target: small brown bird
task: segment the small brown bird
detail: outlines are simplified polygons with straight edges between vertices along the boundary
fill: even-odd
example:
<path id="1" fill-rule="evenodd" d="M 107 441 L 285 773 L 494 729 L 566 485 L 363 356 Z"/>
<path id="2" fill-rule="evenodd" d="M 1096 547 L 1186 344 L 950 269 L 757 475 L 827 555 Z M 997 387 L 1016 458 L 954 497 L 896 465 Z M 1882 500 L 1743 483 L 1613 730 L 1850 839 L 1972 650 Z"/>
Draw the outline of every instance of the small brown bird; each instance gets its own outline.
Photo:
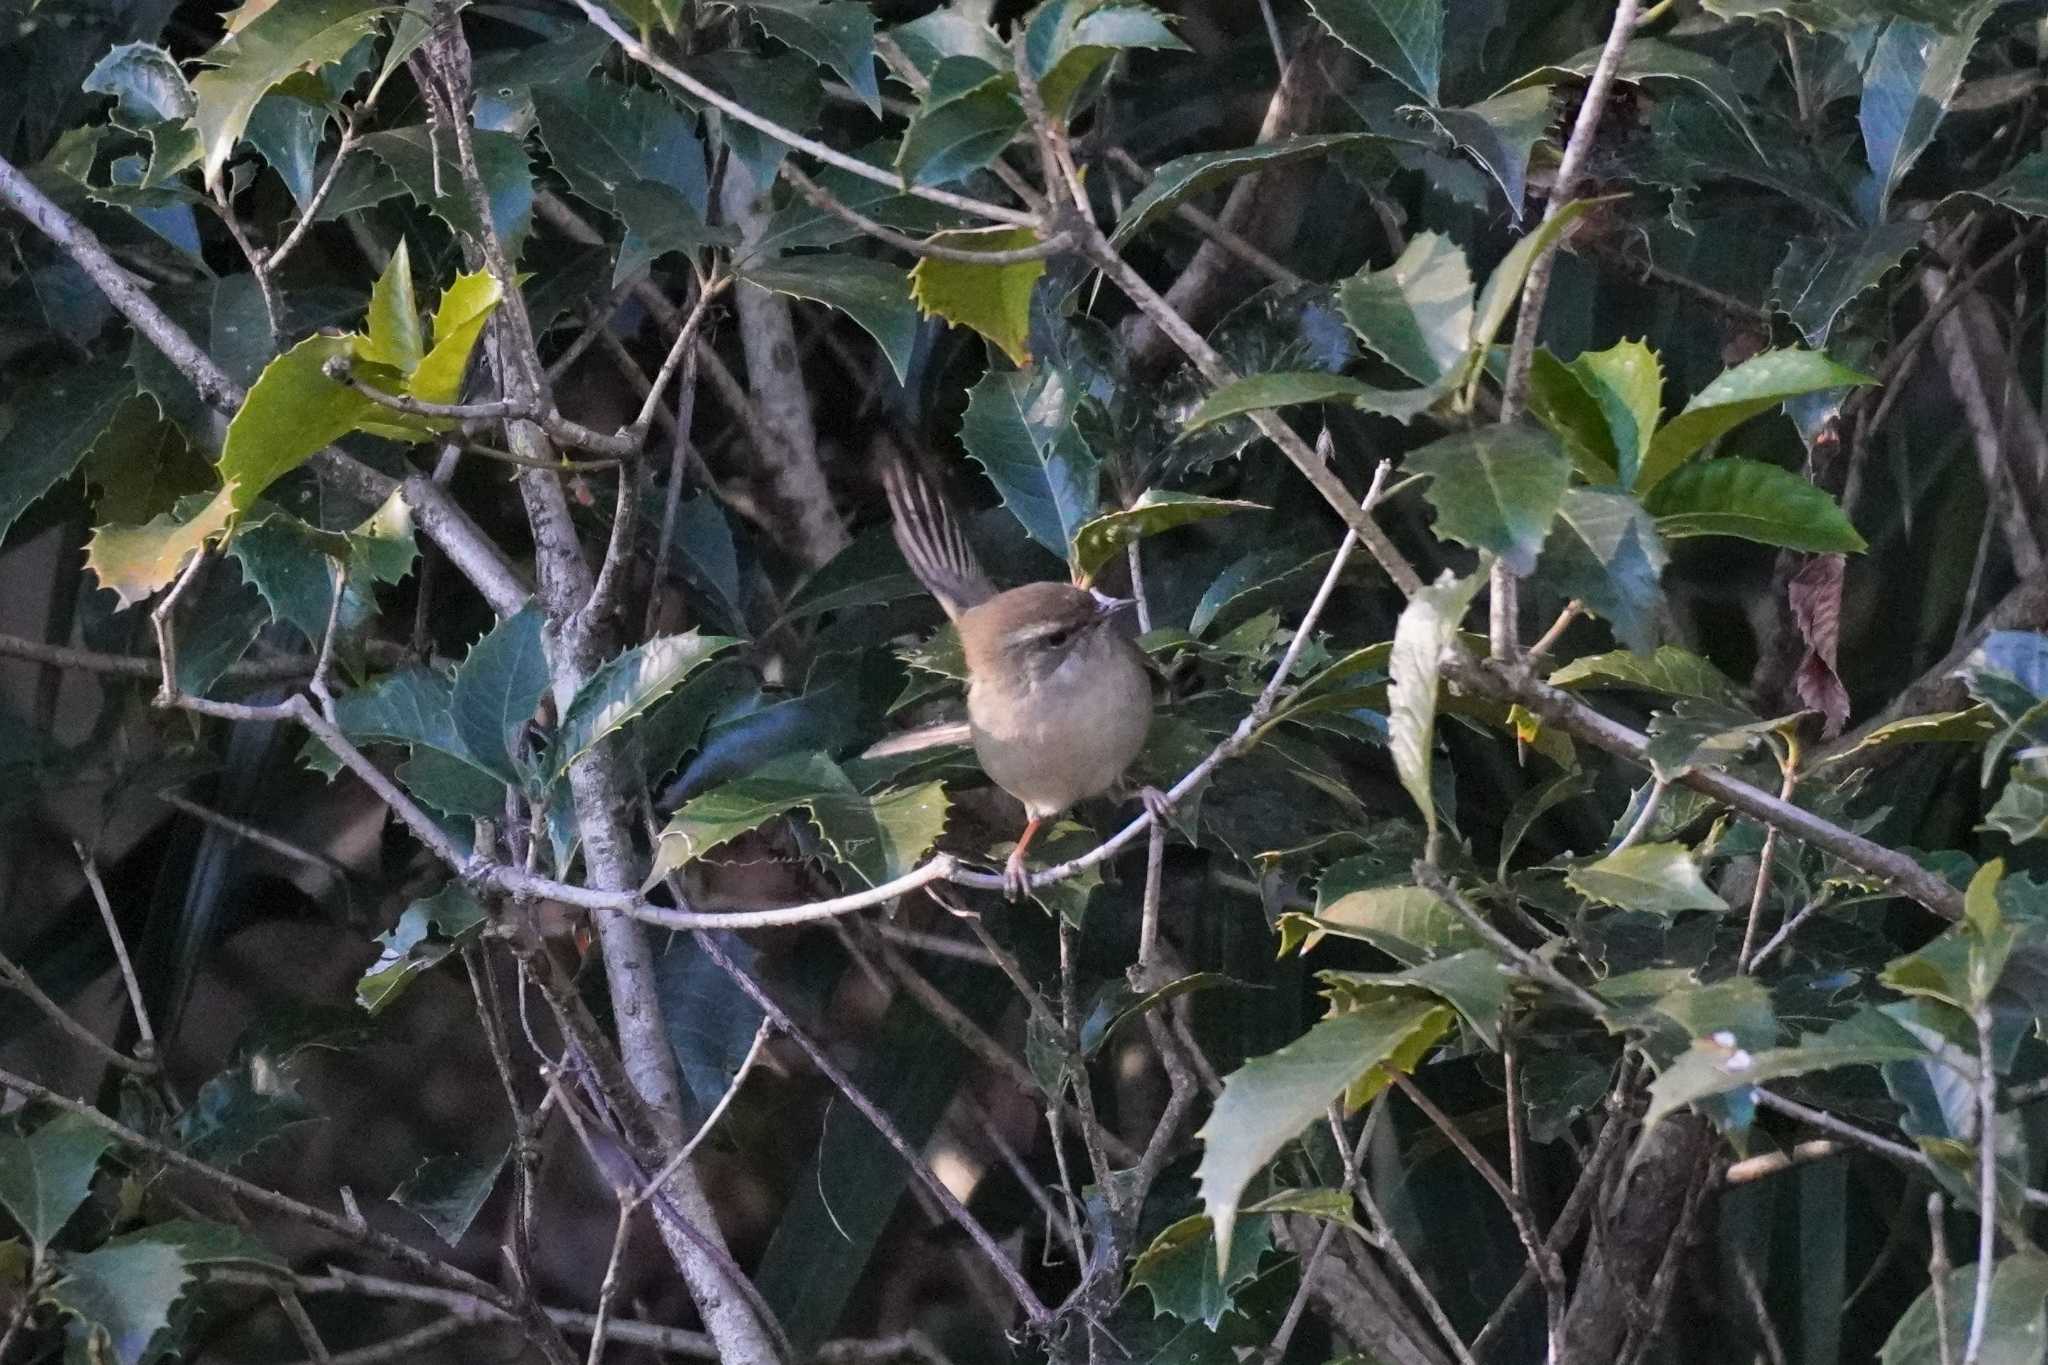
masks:
<path id="1" fill-rule="evenodd" d="M 894 535 L 911 569 L 956 624 L 968 672 L 968 732 L 985 773 L 1026 808 L 1027 823 L 1005 866 L 1006 891 L 1015 900 L 1026 890 L 1025 852 L 1041 826 L 1077 802 L 1104 792 L 1120 779 L 1145 742 L 1154 704 L 1140 650 L 1114 628 L 1113 616 L 1132 602 L 1056 581 L 1033 583 L 997 593 L 942 498 L 903 464 L 891 460 L 882 473 L 894 517 Z M 1162 797 L 1146 792 L 1147 808 L 1162 809 Z"/>

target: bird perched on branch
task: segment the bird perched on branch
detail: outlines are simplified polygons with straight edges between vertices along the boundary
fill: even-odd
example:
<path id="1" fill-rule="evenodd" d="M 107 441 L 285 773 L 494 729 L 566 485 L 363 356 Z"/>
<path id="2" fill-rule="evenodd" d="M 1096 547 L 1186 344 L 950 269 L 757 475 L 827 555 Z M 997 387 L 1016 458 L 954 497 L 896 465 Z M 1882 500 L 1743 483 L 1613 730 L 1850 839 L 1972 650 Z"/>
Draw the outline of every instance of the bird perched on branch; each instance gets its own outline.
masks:
<path id="1" fill-rule="evenodd" d="M 894 517 L 894 536 L 910 568 L 957 626 L 968 672 L 968 733 L 986 775 L 1023 804 L 1028 821 L 1004 868 L 1006 891 L 1015 900 L 1027 889 L 1026 850 L 1042 825 L 1079 801 L 1103 793 L 1119 781 L 1143 745 L 1154 708 L 1143 656 L 1114 626 L 1114 616 L 1132 602 L 1064 583 L 1040 582 L 996 592 L 942 496 L 902 462 L 893 460 L 883 466 L 883 480 Z M 1164 796 L 1147 788 L 1143 798 L 1156 817 L 1164 810 Z"/>

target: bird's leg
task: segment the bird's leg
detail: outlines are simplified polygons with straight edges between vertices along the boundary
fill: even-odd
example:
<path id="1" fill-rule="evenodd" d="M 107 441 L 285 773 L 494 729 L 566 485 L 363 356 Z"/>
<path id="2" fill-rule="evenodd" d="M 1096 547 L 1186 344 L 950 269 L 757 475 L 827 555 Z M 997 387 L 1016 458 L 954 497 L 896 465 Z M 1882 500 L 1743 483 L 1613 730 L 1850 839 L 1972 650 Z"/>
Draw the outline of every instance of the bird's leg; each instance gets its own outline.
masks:
<path id="1" fill-rule="evenodd" d="M 1142 806 L 1152 817 L 1155 823 L 1164 828 L 1175 803 L 1167 792 L 1148 784 L 1141 787 L 1138 793 Z"/>
<path id="2" fill-rule="evenodd" d="M 1007 899 L 1013 902 L 1022 898 L 1028 890 L 1028 873 L 1025 862 L 1025 855 L 1032 840 L 1042 824 L 1042 819 L 1031 816 L 1006 862 L 1004 872 L 1005 894 Z"/>

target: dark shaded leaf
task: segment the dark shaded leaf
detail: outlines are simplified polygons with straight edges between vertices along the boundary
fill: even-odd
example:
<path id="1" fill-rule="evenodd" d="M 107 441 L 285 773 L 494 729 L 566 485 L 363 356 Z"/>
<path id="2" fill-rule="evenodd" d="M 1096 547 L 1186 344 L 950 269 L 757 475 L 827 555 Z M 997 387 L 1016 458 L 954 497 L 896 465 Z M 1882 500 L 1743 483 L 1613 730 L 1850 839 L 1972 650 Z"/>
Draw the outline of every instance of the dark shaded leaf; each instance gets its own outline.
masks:
<path id="1" fill-rule="evenodd" d="M 1074 537 L 1100 510 L 1100 463 L 1074 423 L 1074 410 L 1080 396 L 1067 374 L 1045 365 L 1033 371 L 990 371 L 971 391 L 960 434 L 967 454 L 983 466 L 1009 509 L 1031 538 L 1064 561 L 1072 558 Z"/>
<path id="2" fill-rule="evenodd" d="M 1435 528 L 1438 535 L 1496 555 L 1519 575 L 1530 572 L 1561 506 L 1572 470 L 1551 434 L 1536 428 L 1487 425 L 1452 434 L 1404 457 L 1403 469 L 1430 477 L 1426 498 L 1437 513 Z"/>
<path id="3" fill-rule="evenodd" d="M 73 1114 L 59 1114 L 24 1136 L 10 1125 L 0 1128 L 0 1202 L 38 1250 L 50 1244 L 87 1197 L 99 1159 L 114 1143 L 103 1128 Z"/>
<path id="4" fill-rule="evenodd" d="M 511 1152 L 510 1145 L 471 1154 L 451 1154 L 426 1157 L 389 1198 L 427 1222 L 442 1241 L 452 1248 L 460 1244 L 491 1194 Z"/>
<path id="5" fill-rule="evenodd" d="M 453 678 L 450 711 L 454 729 L 477 762 L 507 784 L 516 786 L 522 783 L 525 731 L 549 685 L 549 670 L 544 644 L 545 612 L 531 602 L 521 612 L 503 620 L 473 645 Z"/>
<path id="6" fill-rule="evenodd" d="M 1310 0 L 1310 10 L 1331 34 L 1431 105 L 1437 103 L 1444 44 L 1444 6 L 1441 0 Z"/>
<path id="7" fill-rule="evenodd" d="M 1163 1315 L 1214 1329 L 1234 1306 L 1233 1291 L 1255 1276 L 1259 1261 L 1272 1244 L 1268 1216 L 1246 1213 L 1238 1222 L 1227 1263 L 1220 1263 L 1214 1226 L 1207 1215 L 1195 1215 L 1178 1221 L 1161 1232 L 1136 1258 L 1129 1273 L 1129 1286 L 1148 1290 L 1156 1317 Z"/>

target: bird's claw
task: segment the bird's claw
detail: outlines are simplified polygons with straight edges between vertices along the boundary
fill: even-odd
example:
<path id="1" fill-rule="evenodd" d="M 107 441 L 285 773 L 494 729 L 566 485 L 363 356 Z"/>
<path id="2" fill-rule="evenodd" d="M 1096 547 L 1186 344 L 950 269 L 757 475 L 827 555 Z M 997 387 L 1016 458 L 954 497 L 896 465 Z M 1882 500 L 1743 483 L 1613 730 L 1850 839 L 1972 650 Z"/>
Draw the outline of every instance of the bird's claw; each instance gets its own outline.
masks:
<path id="1" fill-rule="evenodd" d="M 1024 898 L 1029 890 L 1029 872 L 1022 855 L 1024 849 L 1020 846 L 1005 863 L 1003 874 L 1003 886 L 1005 899 L 1013 903 Z"/>
<path id="2" fill-rule="evenodd" d="M 1166 792 L 1154 786 L 1147 785 L 1140 788 L 1138 795 L 1143 807 L 1153 820 L 1163 828 L 1166 824 L 1175 804 L 1173 798 Z"/>

